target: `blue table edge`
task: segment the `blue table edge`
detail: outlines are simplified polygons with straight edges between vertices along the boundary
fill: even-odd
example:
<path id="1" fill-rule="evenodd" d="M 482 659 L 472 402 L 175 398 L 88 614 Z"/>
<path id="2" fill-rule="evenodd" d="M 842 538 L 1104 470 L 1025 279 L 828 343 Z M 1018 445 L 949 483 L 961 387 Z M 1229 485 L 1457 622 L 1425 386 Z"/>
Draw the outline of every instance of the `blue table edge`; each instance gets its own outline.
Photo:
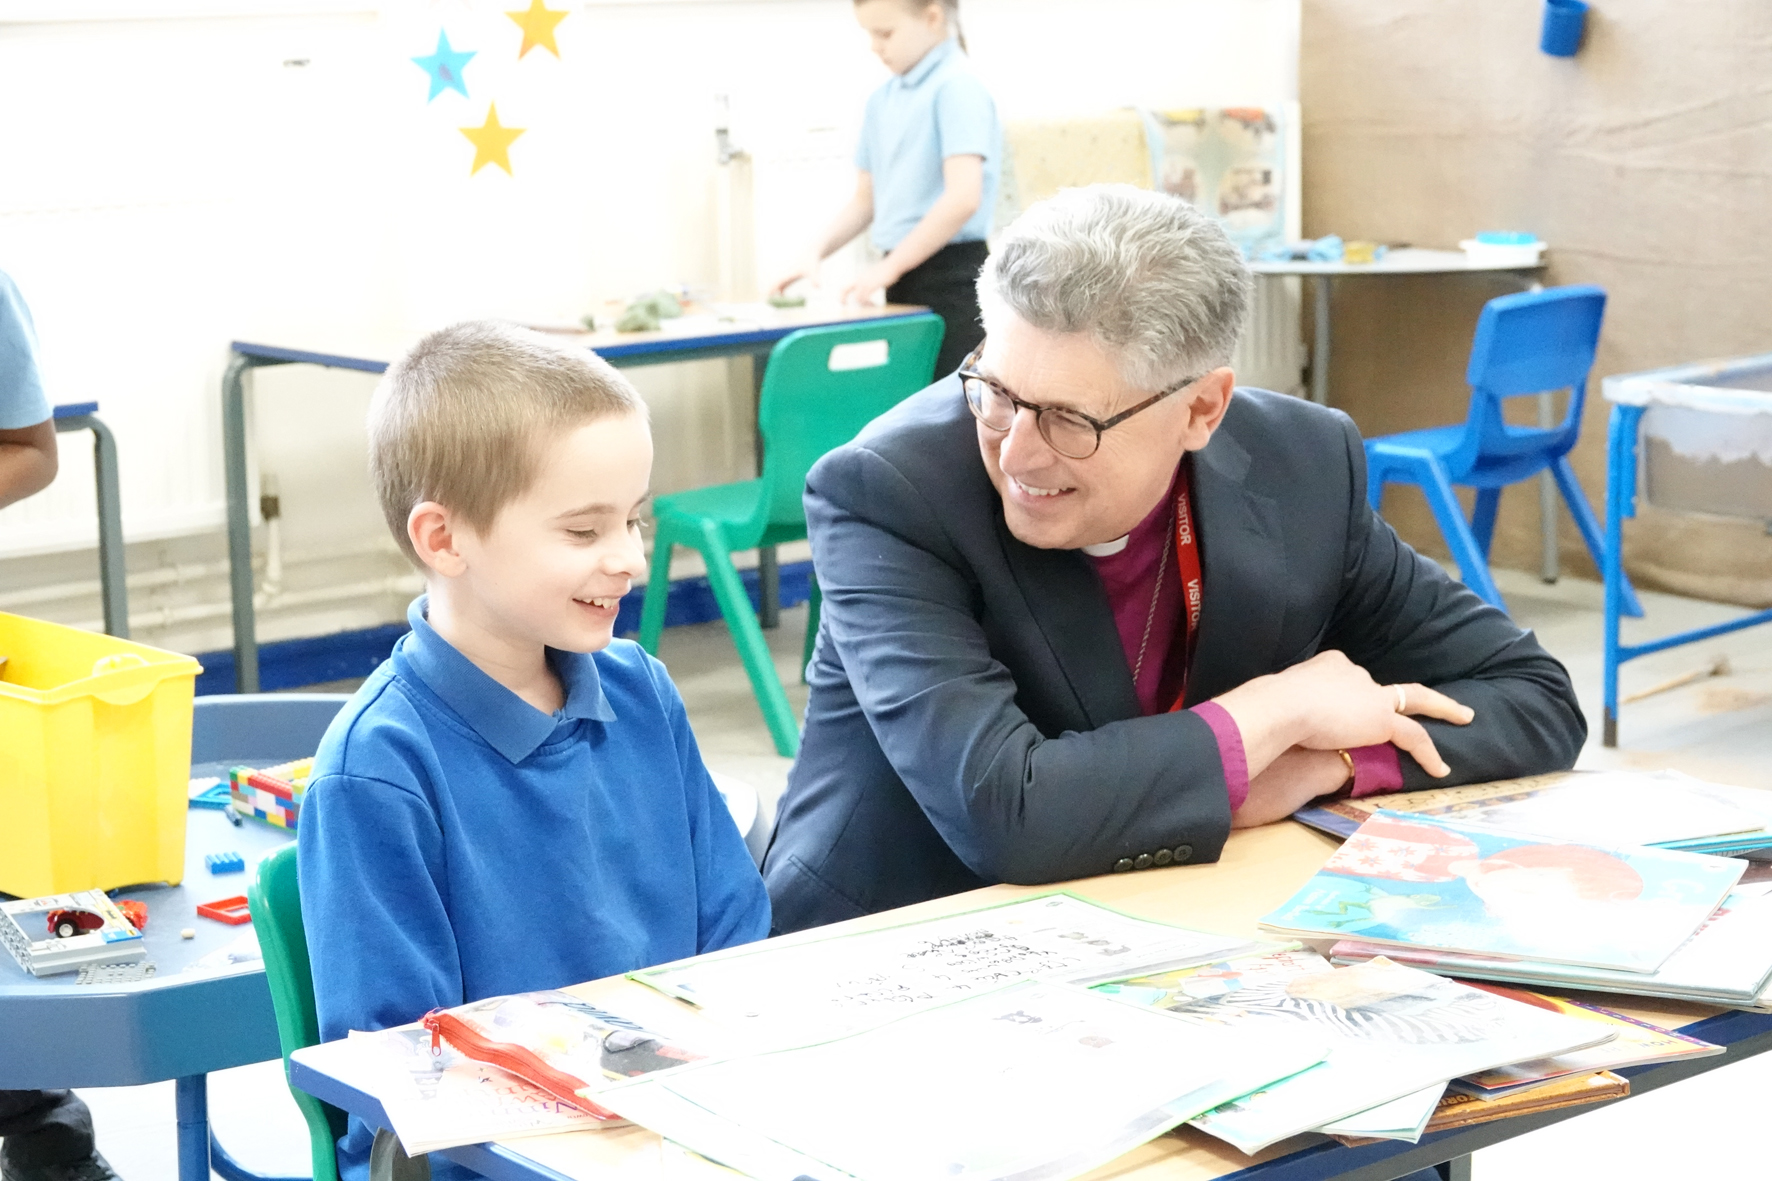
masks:
<path id="1" fill-rule="evenodd" d="M 869 317 L 852 317 L 779 326 L 737 328 L 730 331 L 651 338 L 647 340 L 603 345 L 591 350 L 609 360 L 654 354 L 682 352 L 686 348 L 736 347 L 751 344 L 771 344 L 801 329 L 847 324 L 881 324 L 925 316 L 928 312 L 921 311 Z M 385 372 L 389 361 L 235 340 L 229 343 L 231 351 L 242 356 L 281 363 L 304 363 L 378 373 Z"/>
<path id="2" fill-rule="evenodd" d="M 574 1179 L 531 1160 L 499 1144 L 486 1143 L 439 1150 L 435 1154 L 471 1169 L 495 1181 L 570 1181 Z M 292 1058 L 288 1064 L 288 1084 L 358 1117 L 376 1128 L 391 1128 L 383 1106 L 374 1096 Z"/>
<path id="3" fill-rule="evenodd" d="M 1217 1181 L 1258 1178 L 1264 1181 L 1301 1181 L 1305 1178 L 1331 1178 L 1485 1128 L 1492 1132 L 1512 1124 L 1521 1134 L 1624 1098 L 1527 1113 L 1423 1136 L 1418 1144 L 1392 1140 L 1349 1147 L 1328 1137 L 1291 1153 L 1220 1176 Z M 1772 1047 L 1772 1015 L 1740 1010 L 1728 1010 L 1678 1027 L 1678 1032 L 1725 1046 L 1725 1054 L 1621 1069 L 1616 1072 L 1632 1080 L 1632 1095 L 1638 1094 L 1637 1079 L 1649 1084 L 1644 1090 L 1710 1070 Z M 440 1155 L 486 1175 L 494 1181 L 575 1181 L 567 1176 L 500 1145 L 489 1143 L 438 1151 Z M 375 1097 L 292 1058 L 288 1078 L 289 1084 L 379 1127 L 389 1127 L 384 1108 Z M 1308 1167 L 1330 1152 L 1339 1156 L 1333 1173 Z M 1738 1057 L 1733 1045 L 1757 1039 L 1767 1040 L 1768 1045 Z"/>

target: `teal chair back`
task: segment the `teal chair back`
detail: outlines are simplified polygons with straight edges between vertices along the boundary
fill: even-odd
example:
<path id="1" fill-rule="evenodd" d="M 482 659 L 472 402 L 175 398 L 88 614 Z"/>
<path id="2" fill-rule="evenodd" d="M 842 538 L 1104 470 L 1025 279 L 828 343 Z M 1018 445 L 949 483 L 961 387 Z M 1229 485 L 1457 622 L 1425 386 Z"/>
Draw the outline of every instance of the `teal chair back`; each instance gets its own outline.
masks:
<path id="1" fill-rule="evenodd" d="M 266 976 L 272 996 L 286 1076 L 292 1051 L 321 1042 L 309 956 L 301 912 L 295 842 L 290 842 L 262 859 L 248 893 L 250 910 L 265 963 Z M 343 1111 L 293 1087 L 291 1092 L 308 1125 L 313 1181 L 338 1181 L 335 1150 L 336 1140 L 345 1133 L 347 1117 Z"/>
<path id="2" fill-rule="evenodd" d="M 760 394 L 758 426 L 764 445 L 763 488 L 753 520 L 728 534 L 735 551 L 769 542 L 767 534 L 778 530 L 785 540 L 806 535 L 802 498 L 807 473 L 822 455 L 852 440 L 870 421 L 929 384 L 944 332 L 942 318 L 929 312 L 892 320 L 804 329 L 783 338 L 771 351 Z"/>

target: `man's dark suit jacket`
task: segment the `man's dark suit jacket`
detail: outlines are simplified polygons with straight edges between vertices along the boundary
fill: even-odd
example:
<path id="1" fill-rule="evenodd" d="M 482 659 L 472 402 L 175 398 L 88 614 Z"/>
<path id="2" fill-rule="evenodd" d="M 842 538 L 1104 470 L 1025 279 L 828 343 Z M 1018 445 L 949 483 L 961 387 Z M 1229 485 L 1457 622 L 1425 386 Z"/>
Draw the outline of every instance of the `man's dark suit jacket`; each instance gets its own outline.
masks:
<path id="1" fill-rule="evenodd" d="M 796 930 L 999 882 L 1046 883 L 1111 872 L 1120 860 L 1166 848 L 1195 863 L 1217 859 L 1231 819 L 1219 749 L 1206 723 L 1191 712 L 1142 717 L 1119 636 L 1094 567 L 1081 551 L 1035 549 L 1013 538 L 986 473 L 957 378 L 948 377 L 909 399 L 813 467 L 804 497 L 824 612 L 812 663 L 805 731 L 764 868 L 778 931 Z M 1453 775 L 1438 782 L 1401 754 L 1406 787 L 1476 782 L 1571 767 L 1587 732 L 1565 669 L 1528 634 L 1404 543 L 1367 504 L 1363 443 L 1346 414 L 1268 391 L 1239 389 L 1211 442 L 1194 456 L 1195 509 L 1204 567 L 1203 610 L 1187 698 L 1189 706 L 1336 648 L 1382 683 L 1423 682 L 1475 709 L 1467 728 L 1423 719 Z"/>

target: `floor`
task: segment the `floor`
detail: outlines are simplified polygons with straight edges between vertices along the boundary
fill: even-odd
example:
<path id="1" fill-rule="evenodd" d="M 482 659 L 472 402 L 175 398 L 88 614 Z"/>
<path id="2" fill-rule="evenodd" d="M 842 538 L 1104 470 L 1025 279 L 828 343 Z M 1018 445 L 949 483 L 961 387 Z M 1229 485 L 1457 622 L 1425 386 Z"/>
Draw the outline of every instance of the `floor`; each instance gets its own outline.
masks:
<path id="1" fill-rule="evenodd" d="M 1625 666 L 1624 694 L 1652 688 L 1689 673 L 1709 672 L 1725 657 L 1728 669 L 1655 694 L 1623 708 L 1620 749 L 1609 752 L 1599 744 L 1600 587 L 1571 579 L 1546 587 L 1529 574 L 1500 571 L 1497 579 L 1515 617 L 1568 665 L 1594 730 L 1580 764 L 1585 767 L 1673 767 L 1718 780 L 1772 788 L 1772 626 L 1665 653 Z M 1765 1055 L 1529 1135 L 1477 1154 L 1473 1174 L 1481 1181 L 1559 1181 L 1584 1174 L 1622 1181 L 1749 1174 L 1762 1153 L 1762 1096 L 1772 1093 L 1772 1055 Z M 785 784 L 789 761 L 775 755 L 723 626 L 716 623 L 667 631 L 662 647 L 709 765 L 752 782 L 770 809 Z M 222 1141 L 249 1169 L 286 1176 L 305 1175 L 307 1158 L 303 1127 L 274 1062 L 210 1076 L 212 1119 Z M 94 1108 L 101 1148 L 126 1181 L 157 1181 L 174 1177 L 173 1085 L 164 1085 L 82 1091 Z M 1631 624 L 1627 640 L 1708 624 L 1740 614 L 1736 609 L 1647 593 L 1648 622 Z M 770 635 L 779 670 L 797 709 L 805 704 L 797 667 L 805 616 L 803 608 L 783 612 L 782 626 Z M 1670 1130 L 1665 1134 L 1643 1135 L 1644 1127 Z"/>

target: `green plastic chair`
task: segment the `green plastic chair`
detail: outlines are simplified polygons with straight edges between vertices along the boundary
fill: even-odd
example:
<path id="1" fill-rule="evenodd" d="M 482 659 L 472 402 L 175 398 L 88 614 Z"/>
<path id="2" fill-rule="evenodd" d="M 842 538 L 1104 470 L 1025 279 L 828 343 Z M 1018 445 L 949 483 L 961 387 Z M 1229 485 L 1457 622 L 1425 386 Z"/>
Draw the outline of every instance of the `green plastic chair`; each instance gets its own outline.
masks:
<path id="1" fill-rule="evenodd" d="M 791 757 L 798 751 L 798 727 L 754 610 L 731 559 L 731 553 L 803 539 L 808 535 L 801 498 L 808 471 L 822 455 L 852 439 L 868 422 L 929 384 L 945 327 L 940 316 L 924 313 L 885 321 L 799 330 L 779 341 L 771 352 L 761 389 L 758 420 L 765 458 L 758 479 L 687 491 L 657 498 L 654 504 L 655 542 L 639 635 L 641 646 L 655 655 L 664 622 L 673 547 L 679 545 L 699 551 L 706 561 L 709 582 L 738 650 L 779 754 Z M 809 658 L 818 623 L 819 595 L 814 581 L 804 650 Z"/>
<path id="2" fill-rule="evenodd" d="M 287 1080 L 291 1052 L 321 1042 L 307 942 L 301 914 L 295 843 L 291 841 L 259 861 L 254 879 L 248 890 L 249 907 L 264 958 L 266 975 L 272 997 Z M 338 1181 L 335 1148 L 337 1139 L 346 1133 L 346 1113 L 292 1086 L 290 1091 L 308 1124 L 313 1181 Z"/>

